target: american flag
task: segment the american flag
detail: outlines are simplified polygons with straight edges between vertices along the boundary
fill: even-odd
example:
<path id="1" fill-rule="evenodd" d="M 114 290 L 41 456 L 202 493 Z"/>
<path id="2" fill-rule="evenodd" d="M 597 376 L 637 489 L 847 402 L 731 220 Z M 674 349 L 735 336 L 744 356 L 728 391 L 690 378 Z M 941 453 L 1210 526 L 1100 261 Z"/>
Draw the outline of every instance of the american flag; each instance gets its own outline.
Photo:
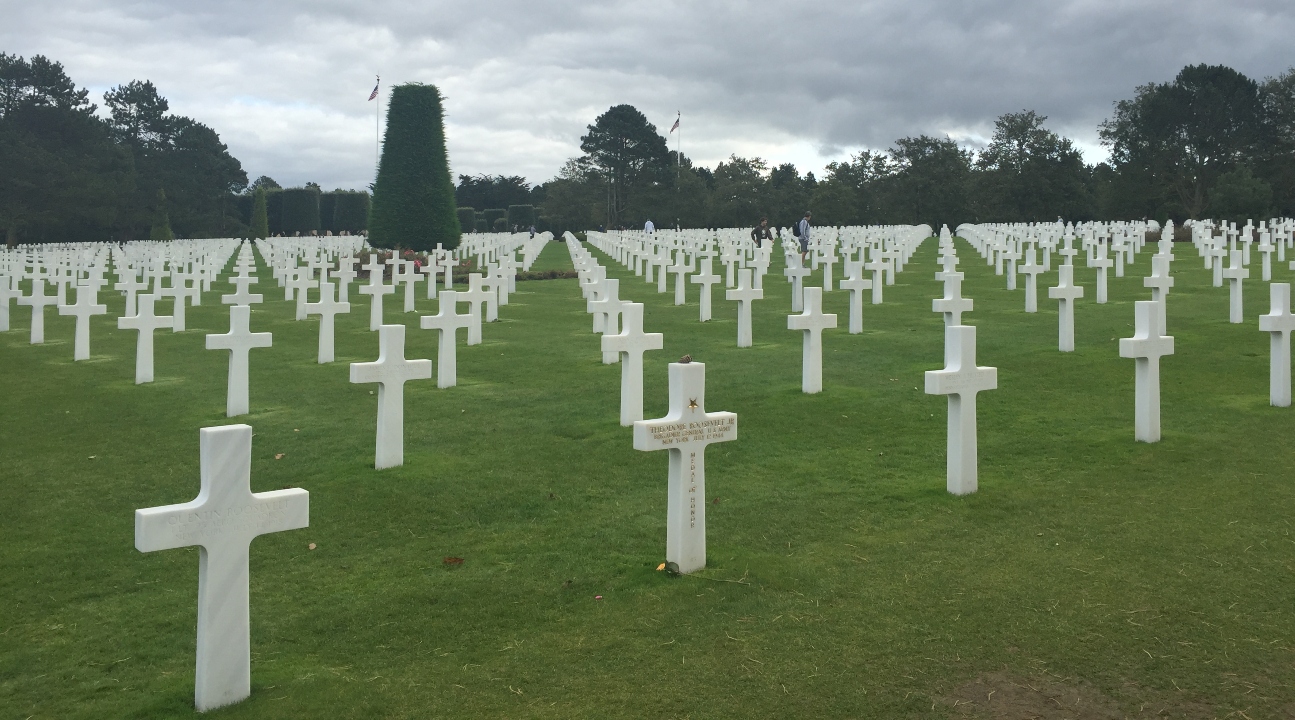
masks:
<path id="1" fill-rule="evenodd" d="M 374 88 L 368 99 L 370 101 L 374 100 L 378 95 L 380 81 L 380 77 Z"/>
<path id="2" fill-rule="evenodd" d="M 670 129 L 669 133 L 673 133 L 677 129 L 680 127 L 680 120 L 678 117 L 675 122 Z M 375 91 L 376 93 L 376 88 Z"/>

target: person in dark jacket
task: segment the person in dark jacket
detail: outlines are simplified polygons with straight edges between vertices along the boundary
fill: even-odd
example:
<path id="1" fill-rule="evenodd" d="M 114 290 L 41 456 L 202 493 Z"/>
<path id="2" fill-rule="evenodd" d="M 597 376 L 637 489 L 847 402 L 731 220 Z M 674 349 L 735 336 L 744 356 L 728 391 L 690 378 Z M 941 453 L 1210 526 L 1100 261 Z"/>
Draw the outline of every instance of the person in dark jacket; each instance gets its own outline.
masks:
<path id="1" fill-rule="evenodd" d="M 750 234 L 757 247 L 762 247 L 762 241 L 765 239 L 773 239 L 769 229 L 767 217 L 762 217 L 759 224 L 752 230 Z"/>

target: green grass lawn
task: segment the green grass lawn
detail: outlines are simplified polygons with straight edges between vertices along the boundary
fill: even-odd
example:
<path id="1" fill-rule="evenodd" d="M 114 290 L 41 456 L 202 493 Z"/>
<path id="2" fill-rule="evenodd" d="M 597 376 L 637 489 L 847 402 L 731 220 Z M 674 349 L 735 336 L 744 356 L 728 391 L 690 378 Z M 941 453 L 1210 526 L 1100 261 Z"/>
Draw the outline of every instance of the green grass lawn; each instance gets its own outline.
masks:
<path id="1" fill-rule="evenodd" d="M 974 299 L 980 364 L 998 367 L 1000 389 L 979 395 L 980 492 L 963 498 L 945 493 L 945 398 L 923 394 L 923 372 L 942 366 L 942 321 L 929 307 L 939 292 L 934 239 L 927 241 L 878 307 L 865 303 L 864 334 L 847 335 L 847 293 L 826 295 L 840 329 L 824 333 L 824 393 L 800 393 L 801 334 L 785 329 L 791 294 L 778 258 L 755 310 L 753 349 L 736 349 L 736 309 L 717 287 L 713 322 L 698 324 L 695 285 L 685 307 L 597 253 L 628 299 L 646 303 L 646 330 L 665 333 L 665 350 L 647 354 L 646 415 L 665 414 L 667 363 L 687 353 L 708 366 L 707 409 L 739 414 L 740 439 L 708 450 L 708 569 L 677 579 L 655 570 L 664 559 L 667 453 L 639 453 L 618 421 L 619 365 L 604 366 L 575 279 L 521 282 L 480 346 L 458 348 L 459 387 L 438 391 L 433 380 L 406 385 L 405 467 L 373 471 L 376 386 L 349 384 L 347 362 L 375 360 L 378 337 L 367 330 L 368 299 L 351 290 L 352 314 L 338 317 L 336 364 L 315 363 L 318 318 L 298 323 L 264 267 L 251 329 L 274 332 L 274 347 L 251 351 L 251 415 L 224 418 L 226 352 L 205 351 L 203 334 L 228 330 L 223 282 L 189 313 L 187 332 L 156 334 L 156 383 L 134 385 L 135 333 L 115 330 L 123 299 L 105 291 L 111 315 L 93 319 L 92 360 L 72 363 L 72 319 L 47 312 L 47 344 L 27 344 L 29 308 L 14 308 L 13 330 L 0 337 L 0 718 L 144 718 L 192 716 L 198 549 L 139 554 L 133 547 L 133 510 L 191 500 L 198 492 L 198 428 L 242 421 L 253 426 L 252 489 L 305 488 L 311 492 L 310 528 L 260 537 L 252 544 L 252 697 L 213 718 L 645 717 L 650 718 L 1295 717 L 1295 541 L 1290 515 L 1295 503 L 1295 410 L 1268 406 L 1268 339 L 1255 320 L 1268 307 L 1265 283 L 1247 282 L 1247 323 L 1229 325 L 1227 288 L 1214 289 L 1193 248 L 1179 245 L 1168 322 L 1178 353 L 1162 362 L 1162 443 L 1134 443 L 1134 361 L 1118 358 L 1117 338 L 1130 336 L 1153 245 L 1110 288 L 1110 304 L 1095 305 L 1094 272 L 1079 266 L 1075 353 L 1058 353 L 1054 272 L 1041 277 L 1038 315 L 961 241 L 965 295 Z M 386 319 L 409 326 L 407 357 L 436 357 L 436 337 L 389 296 Z M 571 267 L 565 245 L 550 243 L 535 269 Z"/>

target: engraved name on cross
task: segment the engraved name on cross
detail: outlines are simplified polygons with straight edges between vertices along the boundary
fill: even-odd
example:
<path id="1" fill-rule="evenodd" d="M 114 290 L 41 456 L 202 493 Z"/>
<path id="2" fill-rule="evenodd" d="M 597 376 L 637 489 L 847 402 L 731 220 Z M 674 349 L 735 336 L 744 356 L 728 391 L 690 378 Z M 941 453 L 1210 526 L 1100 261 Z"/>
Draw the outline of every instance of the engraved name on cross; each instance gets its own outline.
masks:
<path id="1" fill-rule="evenodd" d="M 676 564 L 681 574 L 704 569 L 706 557 L 704 451 L 710 443 L 731 441 L 737 438 L 736 414 L 729 412 L 705 412 L 705 364 L 689 362 L 669 364 L 670 407 L 666 417 L 652 420 L 641 420 L 634 423 L 634 448 L 646 451 L 669 450 L 669 464 L 666 560 Z"/>

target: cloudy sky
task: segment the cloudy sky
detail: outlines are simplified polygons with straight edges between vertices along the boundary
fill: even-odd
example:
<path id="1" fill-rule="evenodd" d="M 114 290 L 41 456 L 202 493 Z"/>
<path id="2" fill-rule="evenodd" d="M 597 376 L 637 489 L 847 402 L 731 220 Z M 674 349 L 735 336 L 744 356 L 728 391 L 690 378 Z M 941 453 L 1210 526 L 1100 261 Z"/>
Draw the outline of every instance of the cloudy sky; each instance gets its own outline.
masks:
<path id="1" fill-rule="evenodd" d="M 1295 66 L 1295 4 L 1288 0 L 995 0 L 820 3 L 764 2 L 525 2 L 210 0 L 201 3 L 97 0 L 0 0 L 0 50 L 27 56 L 40 53 L 63 63 L 74 80 L 98 98 L 109 87 L 135 79 L 152 79 L 173 109 L 216 128 L 252 178 L 266 173 L 285 185 L 315 181 L 326 187 L 362 187 L 373 180 L 376 102 L 367 102 L 376 74 L 387 84 L 414 81 L 437 84 L 446 96 L 448 142 L 453 173 L 517 174 L 542 183 L 575 154 L 585 127 L 612 104 L 633 103 L 664 133 L 681 111 L 683 152 L 709 167 L 734 153 L 816 170 L 861 148 L 886 149 L 895 138 L 923 133 L 948 136 L 974 147 L 984 143 L 998 114 L 1029 108 L 1049 116 L 1049 127 L 1077 141 L 1091 162 L 1104 157 L 1095 126 L 1140 83 L 1170 80 L 1185 63 L 1227 64 L 1259 80 Z"/>

